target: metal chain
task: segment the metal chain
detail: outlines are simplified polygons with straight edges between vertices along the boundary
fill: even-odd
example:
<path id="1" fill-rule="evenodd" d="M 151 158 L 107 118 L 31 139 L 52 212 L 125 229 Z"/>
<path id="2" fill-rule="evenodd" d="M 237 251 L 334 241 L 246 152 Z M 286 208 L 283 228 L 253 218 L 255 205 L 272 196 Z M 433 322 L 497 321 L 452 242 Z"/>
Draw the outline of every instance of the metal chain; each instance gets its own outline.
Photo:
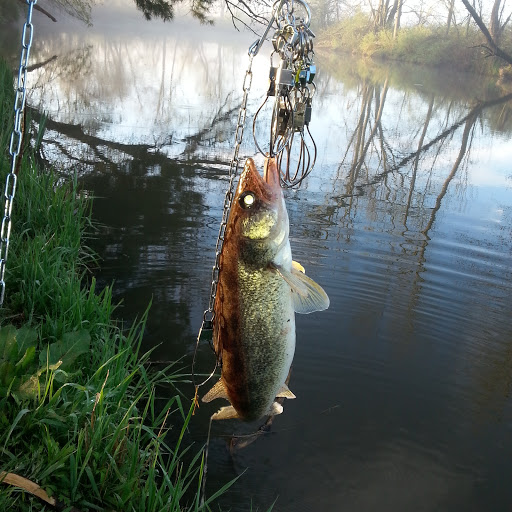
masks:
<path id="1" fill-rule="evenodd" d="M 249 62 L 244 79 L 243 86 L 243 96 L 239 112 L 238 117 L 235 135 L 235 145 L 234 154 L 230 164 L 228 175 L 229 177 L 229 184 L 224 199 L 223 213 L 216 244 L 215 255 L 215 262 L 212 271 L 212 278 L 208 309 L 204 312 L 203 319 L 203 323 L 213 321 L 213 313 L 220 268 L 220 257 L 233 196 L 234 182 L 240 164 L 239 157 L 239 151 L 242 143 L 247 113 L 247 104 L 248 96 L 252 83 L 252 64 L 254 55 L 249 49 Z"/>
<path id="2" fill-rule="evenodd" d="M 254 58 L 258 53 L 266 38 L 275 20 L 276 8 L 278 11 L 287 0 L 277 0 L 274 6 L 272 16 L 262 36 L 257 39 L 249 48 L 248 52 L 249 58 L 249 62 L 244 79 L 243 86 L 243 96 L 238 116 L 235 137 L 235 147 L 233 157 L 231 161 L 228 173 L 229 181 L 228 188 L 224 198 L 223 213 L 216 244 L 215 255 L 215 260 L 212 270 L 212 276 L 208 308 L 204 311 L 202 323 L 199 332 L 197 340 L 198 343 L 203 329 L 211 329 L 214 317 L 214 307 L 220 269 L 220 257 L 222 250 L 227 223 L 233 198 L 234 180 L 238 173 L 239 163 L 239 151 L 242 143 L 247 113 L 247 104 L 248 96 L 252 83 L 252 63 Z"/>
<path id="3" fill-rule="evenodd" d="M 249 62 L 244 79 L 243 86 L 243 96 L 238 116 L 235 137 L 235 145 L 234 154 L 230 164 L 228 175 L 229 179 L 228 189 L 227 189 L 224 200 L 223 213 L 216 244 L 215 255 L 215 260 L 212 270 L 212 277 L 208 309 L 204 311 L 202 324 L 199 332 L 198 341 L 203 329 L 211 329 L 214 315 L 214 306 L 220 270 L 220 259 L 225 233 L 233 196 L 234 180 L 238 173 L 239 163 L 239 151 L 242 143 L 247 113 L 247 104 L 248 96 L 252 83 L 252 63 L 254 58 L 258 53 L 265 40 L 270 29 L 275 20 L 276 9 L 280 9 L 287 0 L 277 0 L 275 4 L 272 16 L 262 36 L 253 43 L 248 49 Z"/>
<path id="4" fill-rule="evenodd" d="M 213 328 L 214 312 L 214 307 L 220 271 L 220 258 L 229 215 L 233 198 L 234 181 L 238 172 L 239 164 L 239 151 L 243 140 L 243 136 L 247 111 L 247 104 L 248 96 L 252 83 L 252 65 L 253 59 L 259 50 L 258 39 L 249 49 L 249 62 L 244 79 L 243 86 L 243 96 L 238 116 L 235 137 L 235 147 L 233 157 L 230 163 L 228 174 L 229 179 L 228 188 L 225 194 L 224 201 L 222 218 L 217 239 L 215 251 L 215 260 L 212 270 L 212 276 L 208 308 L 204 311 L 201 325 L 197 336 L 195 349 L 192 364 L 192 378 L 195 388 L 195 394 L 194 401 L 197 406 L 197 399 L 198 389 L 212 378 L 218 365 L 218 359 L 213 370 L 207 378 L 199 384 L 195 384 L 195 364 L 198 347 L 200 342 L 203 330 L 209 330 Z"/>
<path id="5" fill-rule="evenodd" d="M 227 190 L 224 199 L 223 212 L 215 249 L 215 260 L 212 270 L 212 275 L 208 308 L 204 311 L 201 325 L 197 336 L 195 349 L 192 364 L 192 378 L 195 388 L 195 395 L 194 400 L 197 406 L 197 399 L 198 389 L 212 378 L 219 363 L 218 359 L 215 367 L 208 377 L 200 384 L 195 384 L 195 364 L 197 352 L 203 331 L 212 329 L 214 318 L 214 309 L 220 271 L 220 258 L 224 241 L 228 219 L 234 195 L 234 181 L 237 175 L 240 162 L 239 157 L 240 146 L 242 144 L 247 113 L 247 104 L 249 92 L 251 88 L 253 75 L 252 70 L 252 63 L 254 58 L 260 50 L 275 19 L 275 14 L 274 12 L 262 36 L 253 43 L 248 49 L 249 63 L 245 75 L 243 83 L 243 96 L 239 111 L 235 135 L 235 145 L 233 157 L 231 161 L 228 173 L 229 181 Z M 280 6 L 287 0 L 278 0 Z"/>
<path id="6" fill-rule="evenodd" d="M 16 93 L 14 105 L 15 118 L 14 125 L 10 140 L 9 151 L 11 158 L 11 169 L 6 179 L 4 198 L 5 203 L 4 212 L 0 233 L 0 306 L 4 305 L 3 304 L 5 293 L 5 274 L 11 228 L 11 217 L 17 182 L 16 169 L 16 162 L 21 150 L 23 136 L 22 121 L 22 117 L 24 112 L 26 97 L 26 82 L 28 61 L 33 38 L 33 29 L 32 18 L 33 8 L 38 0 L 26 0 L 28 7 L 27 18 L 23 28 L 22 39 L 22 46 Z"/>

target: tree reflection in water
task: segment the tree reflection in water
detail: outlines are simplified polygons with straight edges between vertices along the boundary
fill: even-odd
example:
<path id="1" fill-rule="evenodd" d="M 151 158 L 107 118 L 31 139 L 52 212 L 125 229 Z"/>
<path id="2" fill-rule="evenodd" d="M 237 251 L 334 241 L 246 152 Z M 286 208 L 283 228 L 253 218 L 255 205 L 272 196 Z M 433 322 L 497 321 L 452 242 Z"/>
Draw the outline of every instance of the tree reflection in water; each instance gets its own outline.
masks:
<path id="1" fill-rule="evenodd" d="M 301 389 L 300 397 L 275 424 L 274 433 L 287 422 L 302 424 L 306 415 L 301 405 L 307 403 L 317 412 L 342 403 L 326 419 L 307 414 L 308 427 L 287 431 L 286 440 L 258 442 L 257 456 L 247 464 L 257 468 L 242 486 L 260 485 L 256 476 L 265 472 L 283 494 L 283 511 L 307 486 L 309 504 L 327 503 L 324 510 L 333 510 L 330 489 L 345 489 L 347 474 L 367 474 L 365 463 L 381 453 L 384 463 L 410 469 L 415 447 L 423 454 L 407 473 L 412 483 L 429 482 L 428 496 L 439 482 L 428 478 L 445 468 L 457 483 L 460 472 L 450 473 L 453 464 L 461 468 L 468 460 L 458 454 L 479 443 L 459 423 L 471 424 L 476 419 L 489 427 L 491 415 L 502 416 L 511 390 L 510 306 L 510 201 L 495 187 L 508 185 L 504 169 L 482 169 L 491 151 L 504 153 L 512 134 L 511 95 L 504 96 L 491 85 L 459 75 L 337 59 L 332 66 L 321 56 L 311 129 L 320 149 L 317 165 L 300 190 L 287 192 L 294 256 L 332 294 L 332 307 L 322 319 L 306 318 L 298 331 L 299 356 L 292 386 Z M 129 321 L 154 297 L 147 338 L 153 344 L 164 342 L 155 358 L 173 358 L 192 352 L 207 294 L 239 104 L 249 45 L 198 39 L 173 23 L 173 36 L 155 24 L 153 31 L 134 37 L 132 31 L 48 34 L 36 42 L 35 63 L 46 63 L 29 74 L 34 85 L 28 100 L 35 124 L 44 110 L 49 117 L 40 156 L 46 161 L 79 174 L 82 185 L 95 195 L 95 218 L 103 224 L 93 243 L 103 259 L 100 276 L 106 283 L 115 278 L 114 290 L 125 300 L 120 315 Z M 268 58 L 255 59 L 247 127 L 267 90 Z M 351 487 L 355 497 L 367 496 L 363 477 Z M 241 154 L 255 156 L 248 128 Z M 439 449 L 448 462 L 431 466 L 429 456 Z M 342 435 L 355 457 L 333 447 Z M 384 449 L 396 443 L 404 448 L 403 459 Z M 206 348 L 198 364 L 210 369 L 211 355 Z M 467 465 L 471 466 L 488 452 L 479 447 Z M 314 467 L 310 475 L 294 474 L 294 467 Z M 217 473 L 231 476 L 229 463 Z M 374 468 L 375 481 L 382 484 L 380 471 Z M 249 457 L 254 446 L 248 446 L 241 457 Z M 488 220 L 494 208 L 497 220 Z M 442 420 L 433 419 L 441 410 Z"/>

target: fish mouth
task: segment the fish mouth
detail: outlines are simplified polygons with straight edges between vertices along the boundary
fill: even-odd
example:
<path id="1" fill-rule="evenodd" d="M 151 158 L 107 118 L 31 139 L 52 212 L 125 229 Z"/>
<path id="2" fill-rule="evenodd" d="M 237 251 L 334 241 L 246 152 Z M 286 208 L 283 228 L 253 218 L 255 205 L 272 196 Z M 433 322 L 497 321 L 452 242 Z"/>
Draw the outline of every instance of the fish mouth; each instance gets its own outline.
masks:
<path id="1" fill-rule="evenodd" d="M 239 195 L 247 191 L 252 191 L 255 195 L 268 201 L 272 201 L 281 194 L 280 173 L 275 158 L 266 158 L 264 164 L 263 177 L 257 169 L 253 160 L 249 157 L 245 164 L 243 172 L 240 179 L 237 194 Z"/>
<path id="2" fill-rule="evenodd" d="M 273 187 L 280 187 L 280 175 L 275 158 L 271 157 L 265 159 L 263 178 L 265 182 L 269 185 Z"/>

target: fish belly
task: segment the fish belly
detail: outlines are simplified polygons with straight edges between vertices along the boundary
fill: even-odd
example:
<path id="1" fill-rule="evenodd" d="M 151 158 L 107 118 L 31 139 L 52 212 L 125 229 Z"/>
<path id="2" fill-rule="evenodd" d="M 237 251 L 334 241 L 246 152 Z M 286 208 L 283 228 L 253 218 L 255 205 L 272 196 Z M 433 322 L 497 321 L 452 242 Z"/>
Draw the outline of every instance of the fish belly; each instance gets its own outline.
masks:
<path id="1" fill-rule="evenodd" d="M 239 344 L 244 368 L 243 385 L 240 390 L 238 414 L 249 421 L 267 415 L 279 390 L 287 378 L 295 351 L 295 315 L 292 304 L 290 287 L 277 272 L 267 269 L 257 271 L 240 263 L 238 267 L 240 318 L 240 335 Z"/>

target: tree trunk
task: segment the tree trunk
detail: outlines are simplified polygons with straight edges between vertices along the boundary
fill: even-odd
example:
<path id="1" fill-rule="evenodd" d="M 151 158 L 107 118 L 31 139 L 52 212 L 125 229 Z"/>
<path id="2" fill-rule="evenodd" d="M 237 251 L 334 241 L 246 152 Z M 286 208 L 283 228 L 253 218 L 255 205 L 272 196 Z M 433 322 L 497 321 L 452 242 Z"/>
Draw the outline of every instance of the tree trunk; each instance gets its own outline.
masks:
<path id="1" fill-rule="evenodd" d="M 495 0 L 493 6 L 491 13 L 489 28 L 489 31 L 492 37 L 496 44 L 499 44 L 502 30 L 501 30 L 499 17 L 500 13 L 500 8 L 501 0 Z"/>
<path id="2" fill-rule="evenodd" d="M 402 8 L 403 0 L 398 0 L 397 11 L 395 17 L 394 29 L 393 34 L 393 39 L 396 40 L 400 26 L 400 21 L 402 12 Z"/>
<path id="3" fill-rule="evenodd" d="M 374 26 L 375 30 L 380 30 L 386 26 L 387 18 L 387 14 L 389 10 L 389 0 L 379 0 L 378 6 L 375 12 L 374 17 Z"/>
<path id="4" fill-rule="evenodd" d="M 450 30 L 452 20 L 453 16 L 454 6 L 454 1 L 456 0 L 450 0 L 449 11 L 448 13 L 447 24 L 446 34 L 448 34 Z"/>
<path id="5" fill-rule="evenodd" d="M 395 16 L 398 12 L 399 5 L 401 1 L 402 0 L 394 0 L 393 5 L 387 14 L 386 23 L 388 27 L 394 26 L 396 20 Z"/>
<path id="6" fill-rule="evenodd" d="M 500 58 L 506 62 L 512 65 L 512 56 L 500 48 L 495 41 L 489 32 L 489 31 L 483 22 L 481 18 L 476 12 L 474 8 L 470 5 L 468 0 L 461 0 L 464 5 L 474 20 L 485 37 L 487 41 L 489 46 L 482 45 L 482 47 L 486 48 L 489 53 Z M 500 0 L 496 0 L 497 3 Z"/>

